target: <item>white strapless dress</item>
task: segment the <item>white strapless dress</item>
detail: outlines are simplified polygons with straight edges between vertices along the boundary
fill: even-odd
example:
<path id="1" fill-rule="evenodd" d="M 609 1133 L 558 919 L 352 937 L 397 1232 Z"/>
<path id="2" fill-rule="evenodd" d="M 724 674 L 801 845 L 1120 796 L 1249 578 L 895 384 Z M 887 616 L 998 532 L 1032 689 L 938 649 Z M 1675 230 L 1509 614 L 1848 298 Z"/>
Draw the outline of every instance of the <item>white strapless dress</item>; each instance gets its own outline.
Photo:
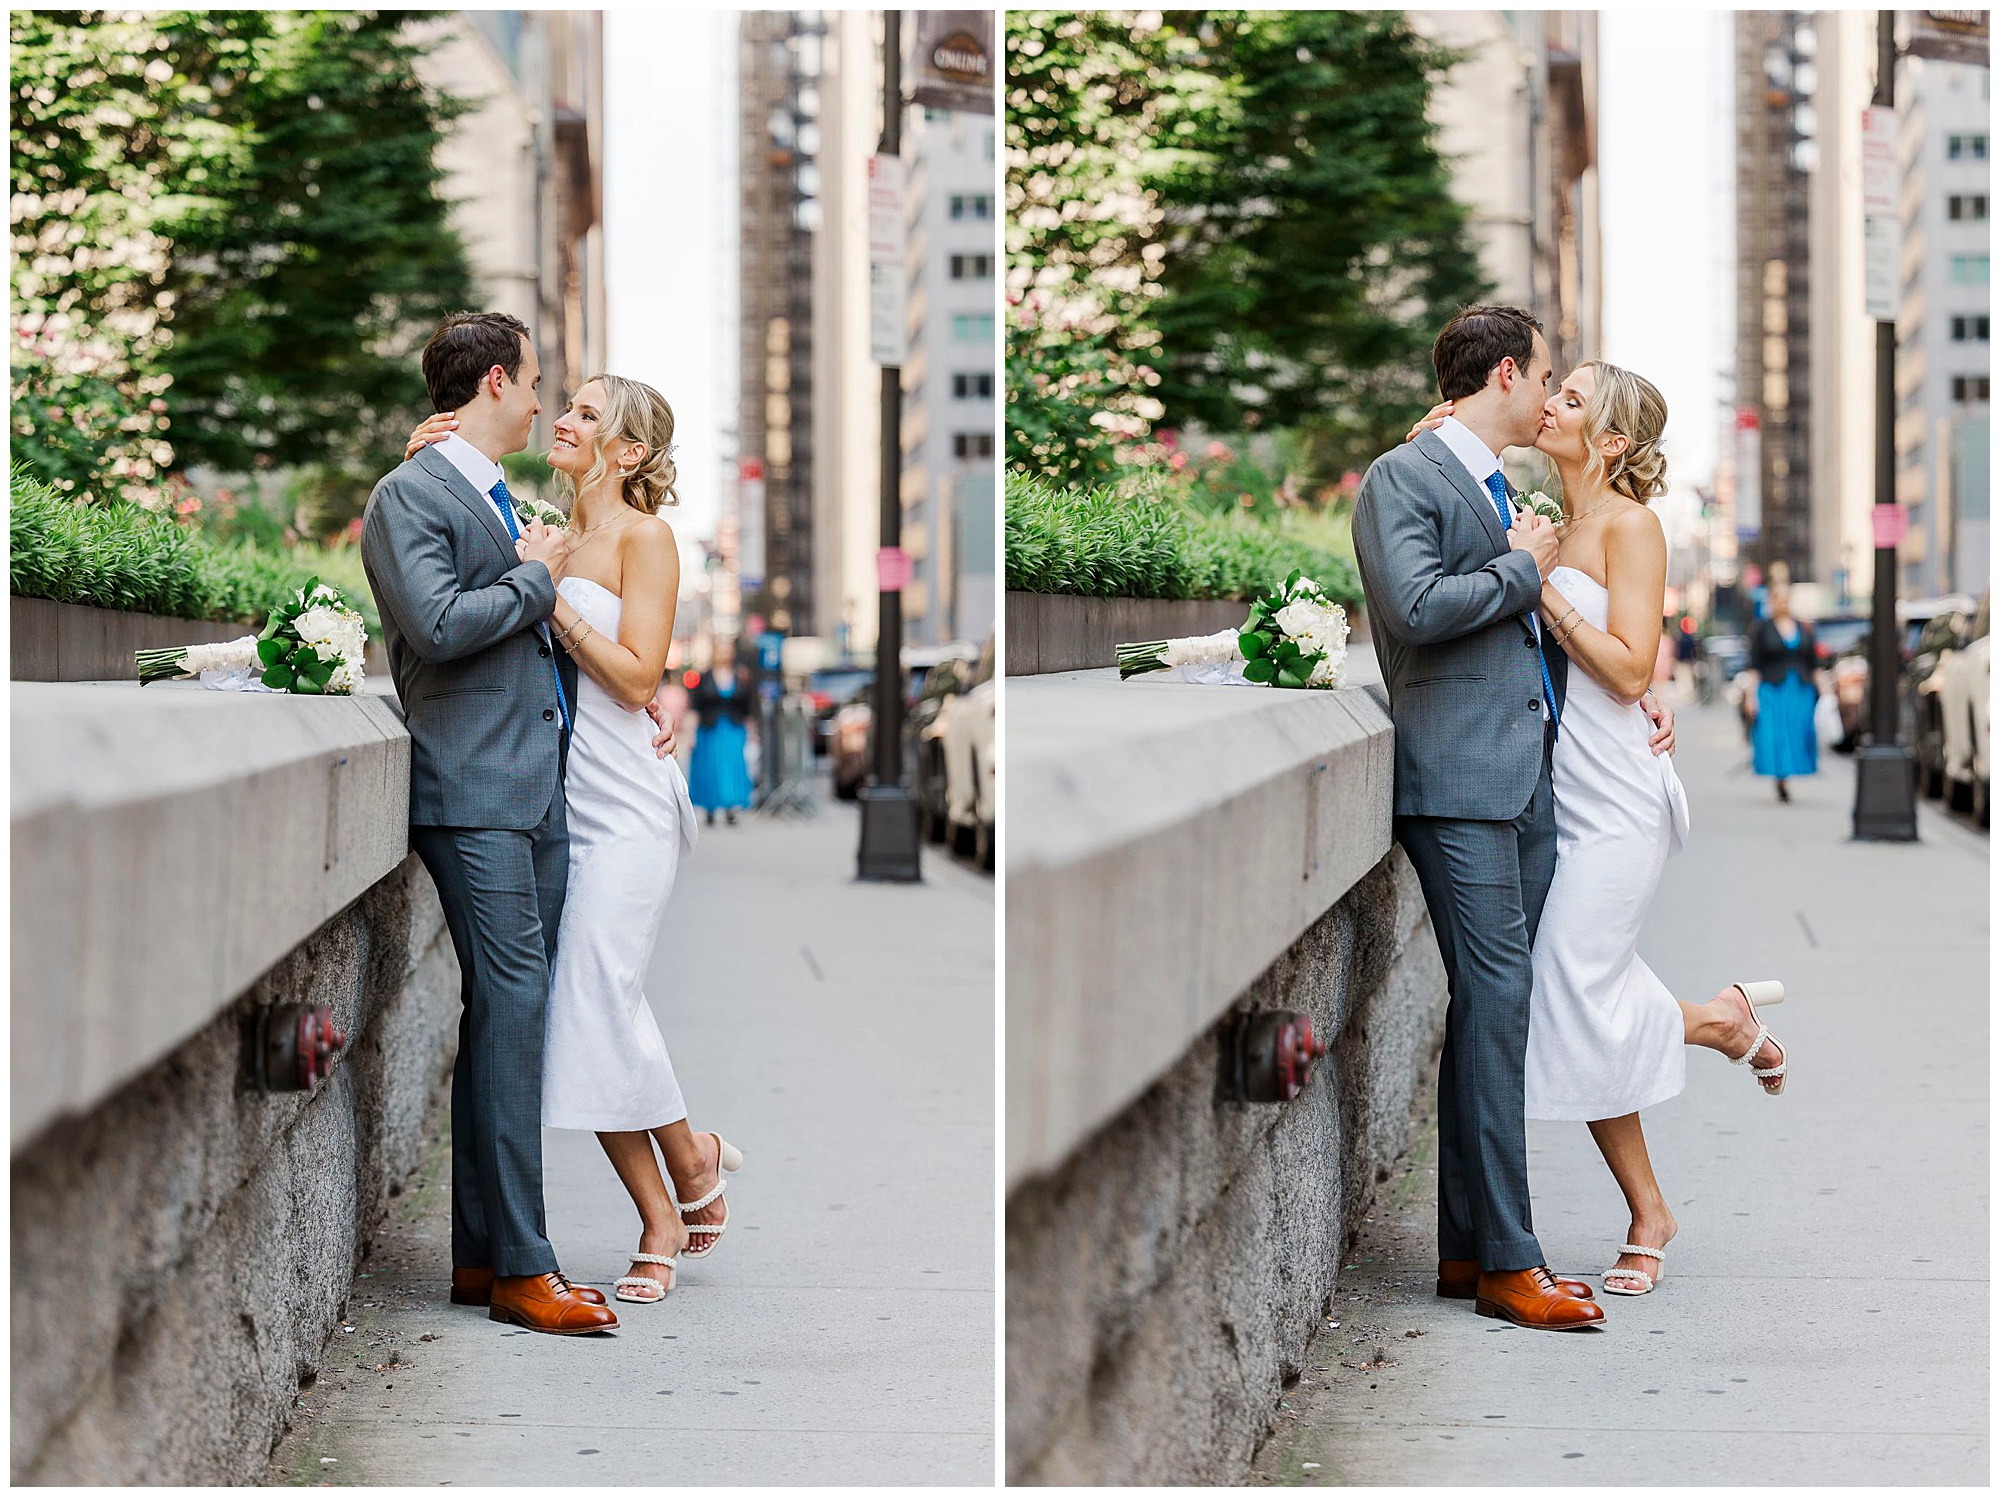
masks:
<path id="1" fill-rule="evenodd" d="M 1674 996 L 1639 957 L 1636 944 L 1667 858 L 1684 845 L 1688 830 L 1687 800 L 1670 756 L 1651 753 L 1652 723 L 1638 704 L 1623 704 L 1573 663 L 1553 758 L 1554 810 L 1558 843 L 1556 868 L 1533 947 L 1534 982 L 1525 1074 L 1526 1114 L 1537 1119 L 1588 1121 L 1622 1116 L 1678 1095 L 1685 1085 L 1684 1025 Z M 1593 627 L 1607 626 L 1607 589 L 1576 568 L 1559 566 L 1548 579 Z"/>
<path id="2" fill-rule="evenodd" d="M 579 673 L 565 785 L 569 840 L 568 886 L 558 937 L 547 1018 L 542 1119 L 545 1126 L 596 1131 L 645 1131 L 686 1118 L 687 1113 L 659 1026 L 642 989 L 681 859 L 694 848 L 699 833 L 685 778 L 678 762 L 655 758 L 651 717 L 627 710 L 586 675 Z M 598 633 L 615 639 L 622 610 L 621 598 L 589 579 L 570 577 L 558 590 Z"/>

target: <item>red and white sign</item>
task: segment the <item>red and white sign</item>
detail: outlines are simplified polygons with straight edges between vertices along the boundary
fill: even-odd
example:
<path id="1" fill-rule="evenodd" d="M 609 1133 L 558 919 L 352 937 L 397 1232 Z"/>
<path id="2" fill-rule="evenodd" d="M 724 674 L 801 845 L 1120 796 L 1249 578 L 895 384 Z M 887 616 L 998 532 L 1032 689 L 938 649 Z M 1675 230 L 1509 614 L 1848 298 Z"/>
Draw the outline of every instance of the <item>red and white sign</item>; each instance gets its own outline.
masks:
<path id="1" fill-rule="evenodd" d="M 878 587 L 884 593 L 899 592 L 906 588 L 914 577 L 914 567 L 912 559 L 906 551 L 899 547 L 879 548 L 877 557 Z"/>
<path id="2" fill-rule="evenodd" d="M 1899 503 L 1874 505 L 1872 511 L 1875 549 L 1892 549 L 1901 545 L 1907 533 L 1908 525 L 1908 511 Z"/>

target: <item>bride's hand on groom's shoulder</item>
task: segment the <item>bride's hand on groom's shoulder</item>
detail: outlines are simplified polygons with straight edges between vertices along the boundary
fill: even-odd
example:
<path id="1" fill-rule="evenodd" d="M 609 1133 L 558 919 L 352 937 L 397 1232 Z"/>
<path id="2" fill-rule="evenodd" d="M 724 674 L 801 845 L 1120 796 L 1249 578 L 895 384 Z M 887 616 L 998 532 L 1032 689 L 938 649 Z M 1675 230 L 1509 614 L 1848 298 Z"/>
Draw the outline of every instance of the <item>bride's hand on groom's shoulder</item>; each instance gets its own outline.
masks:
<path id="1" fill-rule="evenodd" d="M 1436 405 L 1412 427 L 1406 437 L 1406 441 L 1413 441 L 1421 431 L 1437 429 L 1444 419 L 1453 413 L 1454 402 L 1447 400 Z"/>
<path id="2" fill-rule="evenodd" d="M 425 446 L 441 441 L 456 430 L 458 422 L 453 412 L 441 412 L 431 416 L 413 430 L 407 443 L 403 458 L 407 461 Z"/>

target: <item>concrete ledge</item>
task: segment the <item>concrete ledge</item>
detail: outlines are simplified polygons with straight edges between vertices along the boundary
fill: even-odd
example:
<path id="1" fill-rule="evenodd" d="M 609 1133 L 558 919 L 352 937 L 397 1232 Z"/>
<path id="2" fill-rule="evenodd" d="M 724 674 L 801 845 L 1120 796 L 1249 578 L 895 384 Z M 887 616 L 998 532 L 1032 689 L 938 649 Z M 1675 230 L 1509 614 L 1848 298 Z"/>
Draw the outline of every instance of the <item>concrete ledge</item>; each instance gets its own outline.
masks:
<path id="1" fill-rule="evenodd" d="M 13 681 L 137 681 L 134 651 L 185 644 L 222 642 L 240 637 L 251 628 L 244 623 L 188 620 L 10 595 L 10 674 Z"/>
<path id="2" fill-rule="evenodd" d="M 218 693 L 190 684 L 15 684 L 12 693 L 12 1147 L 15 1152 L 58 1118 L 86 1111 L 201 1030 L 272 966 L 401 863 L 407 852 L 409 742 L 391 697 L 324 698 Z"/>
<path id="3" fill-rule="evenodd" d="M 1114 670 L 1029 677 L 1009 684 L 1006 702 L 1007 1023 L 1007 1188 L 1059 1166 L 1080 1143 L 1164 1075 L 1261 974 L 1390 851 L 1394 734 L 1378 684 L 1329 693 L 1118 680 Z M 1350 680 L 1373 677 L 1372 651 L 1350 657 Z"/>
<path id="4" fill-rule="evenodd" d="M 1202 635 L 1243 624 L 1249 605 L 1242 600 L 1196 600 L 1117 598 L 1043 594 L 1015 590 L 1006 593 L 1006 674 L 1013 677 L 1115 666 L 1118 643 Z M 1357 609 L 1349 611 L 1353 643 L 1367 642 L 1366 620 Z"/>

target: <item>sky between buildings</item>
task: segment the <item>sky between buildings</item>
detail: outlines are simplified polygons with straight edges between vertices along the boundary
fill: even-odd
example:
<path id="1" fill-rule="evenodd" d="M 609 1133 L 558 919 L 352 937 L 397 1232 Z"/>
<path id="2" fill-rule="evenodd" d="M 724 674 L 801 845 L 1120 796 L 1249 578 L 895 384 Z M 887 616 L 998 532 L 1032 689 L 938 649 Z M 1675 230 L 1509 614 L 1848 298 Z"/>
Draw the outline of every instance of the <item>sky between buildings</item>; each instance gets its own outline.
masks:
<path id="1" fill-rule="evenodd" d="M 612 369 L 660 388 L 676 411 L 681 508 L 673 517 L 684 544 L 712 535 L 720 506 L 724 431 L 734 418 L 735 366 L 729 327 L 734 233 L 734 12 L 611 10 L 605 16 L 605 200 Z M 1671 410 L 1667 444 L 1677 487 L 1710 481 L 1714 467 L 1720 371 L 1726 367 L 1727 225 L 1721 178 L 1732 107 L 1715 12 L 1606 11 L 1601 14 L 1599 102 L 1606 355 L 1659 385 Z"/>

